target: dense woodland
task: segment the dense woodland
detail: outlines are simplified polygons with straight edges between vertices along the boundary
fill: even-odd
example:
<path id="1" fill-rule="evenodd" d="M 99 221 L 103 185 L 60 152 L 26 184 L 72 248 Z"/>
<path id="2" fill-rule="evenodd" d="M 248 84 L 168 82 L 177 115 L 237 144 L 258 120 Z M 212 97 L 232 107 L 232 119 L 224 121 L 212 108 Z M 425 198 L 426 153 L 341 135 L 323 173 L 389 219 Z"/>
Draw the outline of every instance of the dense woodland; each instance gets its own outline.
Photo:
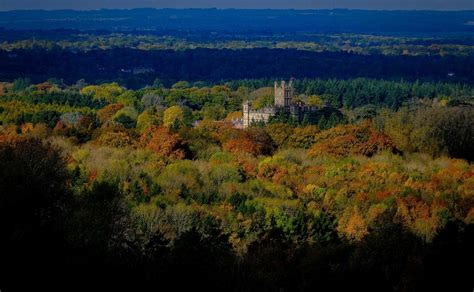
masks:
<path id="1" fill-rule="evenodd" d="M 366 55 L 344 52 L 318 52 L 290 49 L 275 49 L 259 48 L 241 50 L 219 49 L 197 49 L 180 51 L 170 50 L 155 50 L 119 49 L 84 51 L 32 49 L 28 50 L 21 49 L 9 51 L 0 50 L 0 79 L 11 81 L 18 78 L 27 77 L 38 83 L 51 78 L 63 79 L 69 84 L 83 78 L 90 83 L 98 83 L 116 81 L 130 88 L 140 88 L 153 83 L 154 79 L 159 78 L 170 85 L 182 80 L 212 82 L 216 83 L 222 80 L 273 78 L 287 78 L 291 76 L 298 78 L 336 78 L 341 79 L 361 77 L 397 80 L 404 79 L 413 82 L 417 80 L 473 84 L 474 74 L 470 68 L 474 66 L 473 56 L 406 56 Z"/>
<path id="2" fill-rule="evenodd" d="M 188 286 L 236 290 L 305 290 L 327 287 L 334 289 L 402 290 L 470 289 L 470 266 L 473 262 L 474 184 L 474 108 L 472 104 L 473 88 L 467 85 L 362 79 L 340 80 L 296 80 L 299 101 L 321 108 L 300 124 L 279 115 L 265 125 L 255 125 L 247 130 L 235 129 L 243 100 L 250 99 L 256 108 L 272 101 L 271 80 L 243 80 L 214 85 L 181 81 L 167 88 L 157 79 L 152 86 L 131 91 L 115 83 L 91 85 L 82 80 L 72 85 L 53 79 L 36 85 L 23 78 L 0 86 L 0 156 L 1 230 L 7 240 L 2 243 L 2 257 L 10 268 L 6 276 L 11 279 L 24 275 L 48 282 L 52 275 L 73 281 L 78 278 L 139 286 L 151 281 L 157 285 Z"/>

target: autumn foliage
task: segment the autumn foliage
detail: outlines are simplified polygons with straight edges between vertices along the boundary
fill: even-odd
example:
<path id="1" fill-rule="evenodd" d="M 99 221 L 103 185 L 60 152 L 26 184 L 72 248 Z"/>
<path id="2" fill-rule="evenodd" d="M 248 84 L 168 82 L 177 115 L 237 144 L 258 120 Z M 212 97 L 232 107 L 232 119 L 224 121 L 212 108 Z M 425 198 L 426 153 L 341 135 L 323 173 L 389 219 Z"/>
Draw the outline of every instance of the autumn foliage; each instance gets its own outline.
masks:
<path id="1" fill-rule="evenodd" d="M 369 156 L 369 157 L 381 151 L 386 151 L 395 152 L 397 151 L 395 146 L 388 136 L 375 130 L 367 125 L 340 125 L 333 128 L 322 132 L 316 136 L 317 143 L 310 149 L 310 154 L 314 156 L 327 154 L 335 156 L 362 155 Z"/>
<path id="2" fill-rule="evenodd" d="M 148 129 L 141 135 L 139 143 L 148 149 L 153 151 L 160 157 L 172 159 L 182 159 L 185 157 L 185 153 L 182 142 L 178 135 L 171 133 L 170 130 L 164 127 L 152 127 Z"/>
<path id="3" fill-rule="evenodd" d="M 270 137 L 263 130 L 257 129 L 250 129 L 248 130 L 239 132 L 236 137 L 231 138 L 223 143 L 223 149 L 230 152 L 235 154 L 242 153 L 248 153 L 256 156 L 261 155 L 267 155 L 271 153 L 273 149 L 272 141 Z"/>
<path id="4" fill-rule="evenodd" d="M 364 121 L 348 118 L 346 124 L 332 127 L 333 123 L 320 123 L 274 120 L 245 129 L 238 128 L 240 100 L 233 100 L 237 93 L 225 87 L 209 90 L 181 82 L 171 89 L 155 88 L 124 92 L 118 85 L 88 86 L 81 95 L 86 106 L 24 103 L 6 98 L 0 100 L 0 159 L 4 178 L 0 177 L 1 194 L 17 206 L 2 222 L 5 226 L 21 222 L 23 206 L 39 203 L 38 195 L 58 201 L 57 210 L 67 212 L 65 219 L 49 218 L 50 209 L 40 203 L 34 211 L 31 222 L 38 223 L 35 213 L 55 224 L 65 224 L 65 240 L 58 245 L 72 247 L 72 251 L 100 257 L 98 262 L 124 262 L 153 278 L 158 269 L 182 276 L 180 269 L 185 266 L 195 273 L 204 270 L 203 265 L 216 262 L 227 268 L 223 274 L 251 277 L 256 282 L 275 285 L 273 290 L 305 290 L 305 285 L 280 289 L 280 275 L 273 270 L 288 272 L 288 267 L 300 267 L 290 276 L 296 279 L 306 273 L 306 279 L 338 275 L 348 276 L 351 283 L 364 272 L 394 275 L 390 284 L 378 290 L 407 290 L 404 281 L 413 268 L 437 262 L 442 249 L 457 252 L 457 248 L 472 249 L 466 237 L 471 236 L 474 222 L 474 165 L 468 161 L 447 156 L 436 156 L 437 151 L 413 153 L 412 149 L 424 149 L 439 134 L 451 150 L 442 153 L 468 153 L 471 146 L 468 126 L 460 127 L 469 117 L 469 110 L 440 111 L 437 127 L 404 129 L 403 112 L 378 120 Z M 41 231 L 18 250 L 20 255 L 43 235 Z M 46 84 L 36 86 L 42 95 L 58 94 Z M 419 137 L 428 139 L 415 148 L 407 147 Z M 213 99 L 237 106 L 219 107 Z M 15 201 L 19 192 L 25 191 L 25 200 Z M 372 113 L 360 110 L 357 117 Z M 14 229 L 11 238 L 22 234 Z M 62 200 L 65 194 L 71 195 L 67 202 Z M 184 261 L 186 265 L 176 267 L 178 261 Z M 403 145 L 403 156 L 396 146 Z M 207 271 L 213 274 L 222 266 Z M 318 100 L 313 100 L 315 105 L 323 107 Z M 145 104 L 141 94 L 148 94 Z M 264 104 L 268 95 L 258 101 Z M 181 102 L 188 93 L 189 100 Z M 71 98 L 64 103 L 77 101 Z"/>
<path id="5" fill-rule="evenodd" d="M 123 108 L 124 108 L 124 105 L 122 104 L 110 104 L 105 107 L 97 112 L 97 117 L 100 122 L 104 123 L 112 119 L 112 118 L 117 112 Z"/>

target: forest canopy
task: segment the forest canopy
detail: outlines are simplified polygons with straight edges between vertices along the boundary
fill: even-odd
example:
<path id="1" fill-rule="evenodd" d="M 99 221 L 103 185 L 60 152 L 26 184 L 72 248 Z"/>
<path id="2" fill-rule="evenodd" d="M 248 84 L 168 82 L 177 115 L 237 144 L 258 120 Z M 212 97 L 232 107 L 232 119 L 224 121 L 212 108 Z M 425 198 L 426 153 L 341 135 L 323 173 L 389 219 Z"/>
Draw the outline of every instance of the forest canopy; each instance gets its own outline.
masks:
<path id="1" fill-rule="evenodd" d="M 86 277 L 93 277 L 102 269 L 107 269 L 102 280 L 120 275 L 126 279 L 160 279 L 167 284 L 178 272 L 194 279 L 213 279 L 213 287 L 271 287 L 302 288 L 324 286 L 344 288 L 347 277 L 360 285 L 371 279 L 374 288 L 394 285 L 425 286 L 425 281 L 406 275 L 408 269 L 423 270 L 434 287 L 443 283 L 437 276 L 441 269 L 449 279 L 468 273 L 462 267 L 469 263 L 470 245 L 474 215 L 473 121 L 472 88 L 468 85 L 363 79 L 295 80 L 299 101 L 318 106 L 313 116 L 300 123 L 282 116 L 246 129 L 237 127 L 242 102 L 248 98 L 260 102 L 268 97 L 269 80 L 243 80 L 214 85 L 181 81 L 168 88 L 158 80 L 152 86 L 136 90 L 128 89 L 117 83 L 87 84 L 84 80 L 72 85 L 53 79 L 37 84 L 28 79 L 18 79 L 11 83 L 2 83 L 0 101 L 0 163 L 5 166 L 0 181 L 2 197 L 2 231 L 9 239 L 4 255 L 12 266 L 11 274 L 29 260 L 50 261 L 57 267 L 69 265 Z M 9 258 L 8 253 L 16 255 L 25 248 L 30 251 L 19 258 Z M 410 268 L 397 263 L 401 259 L 416 266 Z M 31 246 L 32 238 L 41 238 L 37 245 Z M 439 259 L 437 253 L 453 255 Z M 20 187 L 28 179 L 28 189 Z M 14 217 L 15 225 L 7 224 Z M 71 276 L 55 270 L 66 278 Z M 450 240 L 454 233 L 458 241 Z"/>

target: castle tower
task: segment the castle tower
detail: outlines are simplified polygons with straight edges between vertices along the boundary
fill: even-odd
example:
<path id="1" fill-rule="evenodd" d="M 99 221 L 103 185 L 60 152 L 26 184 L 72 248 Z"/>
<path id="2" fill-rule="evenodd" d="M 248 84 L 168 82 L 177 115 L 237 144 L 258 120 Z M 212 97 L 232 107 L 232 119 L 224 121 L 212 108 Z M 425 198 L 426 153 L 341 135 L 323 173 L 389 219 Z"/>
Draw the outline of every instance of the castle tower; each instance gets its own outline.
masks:
<path id="1" fill-rule="evenodd" d="M 250 100 L 249 102 L 248 100 L 243 103 L 243 128 L 247 128 L 249 127 L 251 122 L 250 119 L 250 113 L 251 107 Z"/>
<path id="2" fill-rule="evenodd" d="M 274 102 L 276 107 L 288 107 L 292 105 L 292 100 L 294 93 L 293 82 L 292 78 L 288 84 L 284 81 L 281 82 L 280 86 L 277 81 L 274 85 L 275 100 Z"/>

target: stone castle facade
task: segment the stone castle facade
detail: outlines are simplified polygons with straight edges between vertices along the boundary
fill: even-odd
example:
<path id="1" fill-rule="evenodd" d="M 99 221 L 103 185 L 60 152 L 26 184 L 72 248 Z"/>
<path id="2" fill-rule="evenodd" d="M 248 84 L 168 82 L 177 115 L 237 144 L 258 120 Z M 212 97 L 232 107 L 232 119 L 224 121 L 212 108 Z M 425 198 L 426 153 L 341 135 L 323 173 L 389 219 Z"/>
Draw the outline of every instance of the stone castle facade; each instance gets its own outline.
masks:
<path id="1" fill-rule="evenodd" d="M 249 128 L 254 123 L 268 123 L 270 118 L 280 113 L 285 113 L 290 115 L 297 121 L 301 122 L 307 114 L 319 110 L 315 107 L 306 106 L 303 102 L 296 102 L 294 99 L 295 91 L 293 85 L 293 79 L 288 82 L 282 81 L 281 83 L 275 82 L 274 87 L 274 105 L 259 109 L 252 109 L 251 101 L 245 101 L 243 105 L 243 119 L 242 128 Z"/>

